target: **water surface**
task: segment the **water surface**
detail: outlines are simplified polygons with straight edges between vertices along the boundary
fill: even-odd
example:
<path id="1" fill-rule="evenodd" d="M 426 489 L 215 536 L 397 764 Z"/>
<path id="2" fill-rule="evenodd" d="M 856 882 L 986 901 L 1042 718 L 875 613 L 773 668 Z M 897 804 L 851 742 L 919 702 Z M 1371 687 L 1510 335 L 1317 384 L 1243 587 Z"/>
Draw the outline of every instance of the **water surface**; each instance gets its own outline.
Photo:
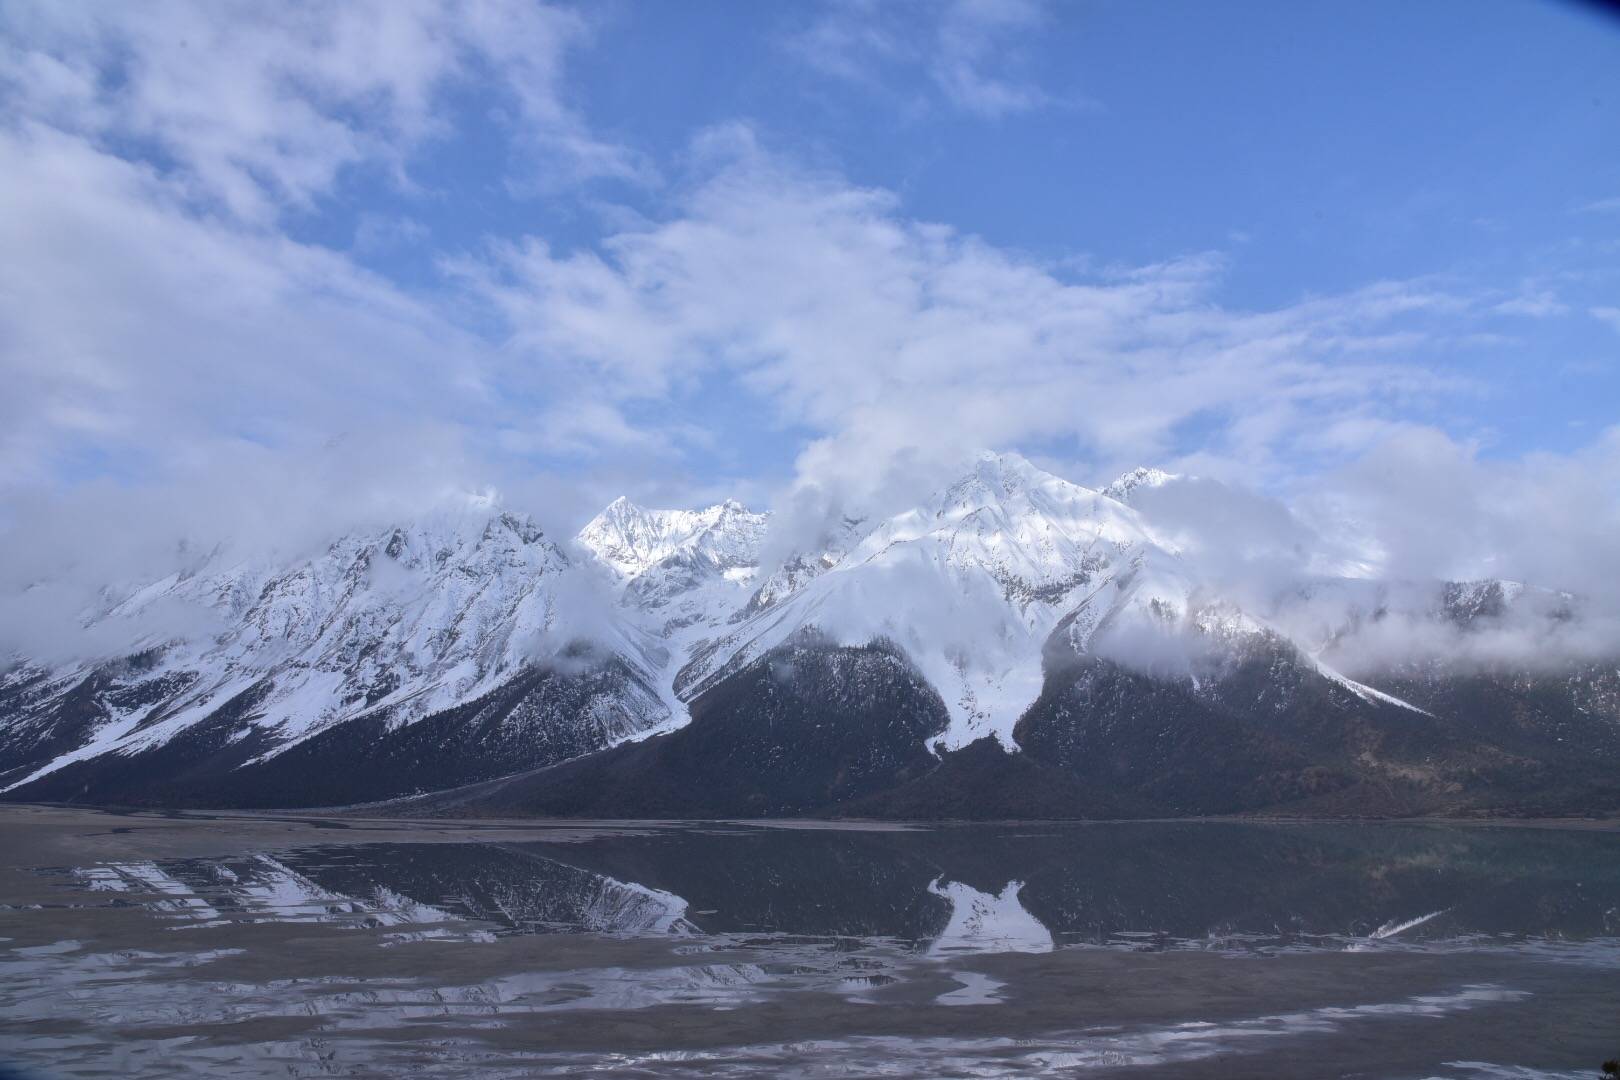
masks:
<path id="1" fill-rule="evenodd" d="M 212 852 L 169 856 L 141 830 L 95 837 L 98 859 L 13 868 L 0 943 L 0 1053 L 42 1075 L 513 1076 L 575 1075 L 994 1076 L 1195 1076 L 1588 1077 L 1620 1048 L 1620 835 L 1610 831 L 1408 825 L 1132 824 L 886 829 L 688 825 L 337 831 L 308 828 L 267 843 L 235 818 L 198 824 L 188 847 Z M 86 815 L 84 828 L 109 834 L 115 821 Z"/>

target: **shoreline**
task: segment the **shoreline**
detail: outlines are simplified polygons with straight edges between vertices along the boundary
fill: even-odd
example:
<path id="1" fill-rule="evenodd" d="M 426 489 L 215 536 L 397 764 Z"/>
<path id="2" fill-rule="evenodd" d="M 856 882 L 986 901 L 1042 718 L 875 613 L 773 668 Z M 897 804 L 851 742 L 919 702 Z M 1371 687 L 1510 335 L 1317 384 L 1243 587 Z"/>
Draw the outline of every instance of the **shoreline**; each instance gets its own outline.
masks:
<path id="1" fill-rule="evenodd" d="M 281 811 L 134 809 L 3 802 L 0 811 L 0 876 L 16 887 L 19 873 L 47 864 L 212 856 L 227 851 L 268 851 L 315 846 L 344 846 L 377 843 L 432 844 L 536 842 L 581 843 L 636 834 L 696 832 L 829 832 L 871 835 L 986 830 L 1080 831 L 1141 826 L 1245 827 L 1275 829 L 1345 826 L 1453 829 L 1520 829 L 1559 833 L 1620 833 L 1620 821 L 1528 819 L 1451 820 L 1427 819 L 1324 820 L 1245 818 L 1136 819 L 1111 821 L 869 821 L 834 819 L 677 819 L 411 818 Z"/>
<path id="2" fill-rule="evenodd" d="M 1259 824 L 1342 825 L 1421 824 L 1569 829 L 1620 830 L 1620 817 L 1518 816 L 1307 816 L 1255 814 L 1101 818 L 821 818 L 817 817 L 609 818 L 538 816 L 416 816 L 366 813 L 381 804 L 364 804 L 355 807 L 237 808 L 131 806 L 48 802 L 0 801 L 0 814 L 15 809 L 78 811 L 116 816 L 143 816 L 197 820 L 231 819 L 254 820 L 400 822 L 422 825 L 459 824 L 470 826 L 521 825 L 549 826 L 682 824 L 689 825 L 716 824 L 780 828 L 871 830 L 990 826 L 1085 826 L 1135 824 Z"/>

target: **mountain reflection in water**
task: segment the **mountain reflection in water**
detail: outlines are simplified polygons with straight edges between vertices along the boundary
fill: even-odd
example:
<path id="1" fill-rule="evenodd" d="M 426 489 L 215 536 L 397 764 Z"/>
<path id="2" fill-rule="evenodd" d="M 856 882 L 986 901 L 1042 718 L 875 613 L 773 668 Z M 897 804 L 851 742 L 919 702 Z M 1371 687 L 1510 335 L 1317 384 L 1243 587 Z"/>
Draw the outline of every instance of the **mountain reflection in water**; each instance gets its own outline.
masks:
<path id="1" fill-rule="evenodd" d="M 1481 1040 L 1523 1049 L 1556 1024 L 1596 1028 L 1620 1003 L 1603 970 L 1620 962 L 1620 833 L 1460 826 L 1134 824 L 884 829 L 698 825 L 556 829 L 548 840 L 330 843 L 204 858 L 126 860 L 38 871 L 55 901 L 7 910 L 8 923 L 26 930 L 30 918 L 63 920 L 63 941 L 17 934 L 0 952 L 0 1054 L 68 1076 L 109 1066 L 129 1077 L 204 1074 L 491 1076 L 569 1075 L 594 1068 L 627 1075 L 1088 1075 L 1243 1057 L 1226 1075 L 1302 1075 L 1293 1045 L 1366 1058 L 1366 1075 L 1558 1077 L 1559 1070 L 1475 1055 Z M 1444 1018 L 1456 1046 L 1411 1037 L 1413 1018 Z M 1380 1063 L 1412 1059 L 1419 1072 L 1379 1072 Z"/>
<path id="2" fill-rule="evenodd" d="M 275 854 L 102 865 L 72 870 L 90 889 L 128 893 L 166 916 L 197 921 L 317 921 L 371 926 L 482 923 L 495 933 L 761 934 L 894 940 L 936 951 L 1046 951 L 1058 944 L 1234 949 L 1335 948 L 1373 943 L 1594 942 L 1620 935 L 1620 838 L 1611 833 L 1428 827 L 1131 825 L 877 831 L 692 827 L 554 843 L 374 844 L 304 848 Z"/>

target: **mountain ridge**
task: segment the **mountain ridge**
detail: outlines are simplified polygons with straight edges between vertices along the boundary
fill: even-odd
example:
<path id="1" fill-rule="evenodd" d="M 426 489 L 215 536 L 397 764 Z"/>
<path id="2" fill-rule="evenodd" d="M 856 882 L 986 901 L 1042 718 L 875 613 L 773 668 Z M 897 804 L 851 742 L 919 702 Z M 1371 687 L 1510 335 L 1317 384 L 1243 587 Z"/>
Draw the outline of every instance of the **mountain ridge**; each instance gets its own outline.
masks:
<path id="1" fill-rule="evenodd" d="M 1461 668 L 1409 652 L 1372 666 L 1352 645 L 1384 628 L 1490 642 L 1497 628 L 1556 628 L 1581 617 L 1577 598 L 1512 582 L 1407 584 L 1338 579 L 1293 584 L 1266 610 L 1246 610 L 1206 579 L 1131 496 L 1182 478 L 1137 468 L 1099 491 L 1068 482 L 1013 454 L 984 453 L 925 500 L 886 518 L 841 518 L 812 547 L 762 565 L 773 518 L 729 500 L 695 511 L 646 509 L 621 496 L 563 542 L 487 497 L 459 499 L 415 522 L 342 537 L 319 555 L 287 565 L 236 563 L 213 550 L 180 574 L 122 589 L 86 621 L 103 638 L 130 631 L 122 650 L 56 666 L 22 659 L 0 677 L 0 797 L 290 805 L 400 797 L 513 775 L 578 776 L 576 804 L 635 805 L 609 790 L 636 775 L 675 777 L 669 754 L 715 791 L 747 789 L 749 778 L 696 767 L 693 745 L 755 773 L 797 753 L 814 798 L 728 803 L 726 813 L 819 812 L 849 804 L 922 810 L 961 801 L 937 777 L 959 772 L 987 804 L 1007 807 L 991 776 L 1028 787 L 1030 806 L 1224 813 L 1305 802 L 1348 806 L 1368 785 L 1395 784 L 1406 796 L 1364 796 L 1379 806 L 1475 807 L 1497 800 L 1558 801 L 1562 768 L 1571 791 L 1606 790 L 1571 752 L 1580 749 L 1599 767 L 1620 753 L 1620 669 L 1587 660 L 1545 677 L 1501 661 Z M 909 730 L 913 745 L 869 744 L 881 700 L 903 713 L 944 717 Z M 876 788 L 846 789 L 830 778 L 869 752 L 906 765 Z M 749 724 L 778 715 L 780 745 L 762 750 Z M 794 694 L 789 673 L 819 671 L 820 701 Z M 721 806 L 668 794 L 659 813 Z M 553 792 L 530 807 L 568 812 Z M 192 624 L 154 617 L 201 612 Z"/>

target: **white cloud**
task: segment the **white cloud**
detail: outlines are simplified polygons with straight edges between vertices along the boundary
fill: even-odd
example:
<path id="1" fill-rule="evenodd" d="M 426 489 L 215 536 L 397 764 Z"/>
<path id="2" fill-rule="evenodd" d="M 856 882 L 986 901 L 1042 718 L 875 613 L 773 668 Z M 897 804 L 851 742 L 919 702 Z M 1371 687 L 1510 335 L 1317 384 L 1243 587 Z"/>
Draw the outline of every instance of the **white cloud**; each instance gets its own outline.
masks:
<path id="1" fill-rule="evenodd" d="M 1620 212 L 1620 196 L 1603 198 L 1586 203 L 1575 208 L 1577 212 L 1601 213 Z"/>
<path id="2" fill-rule="evenodd" d="M 955 0 L 947 9 L 939 26 L 937 54 L 930 61 L 930 74 L 947 98 L 960 107 L 990 118 L 1052 104 L 1054 99 L 1034 85 L 991 73 L 995 60 L 1005 57 L 1015 36 L 1039 30 L 1047 14 L 1039 0 Z"/>
<path id="3" fill-rule="evenodd" d="M 0 133 L 0 250 L 0 326 L 5 327 L 0 362 L 9 391 L 0 402 L 0 488 L 50 481 L 79 455 L 94 452 L 114 473 L 135 474 L 176 466 L 223 443 L 306 444 L 386 418 L 445 417 L 478 401 L 480 390 L 470 339 L 397 290 L 332 252 L 190 213 L 152 170 L 96 151 L 83 139 L 43 127 Z"/>
<path id="4" fill-rule="evenodd" d="M 1135 491 L 1130 500 L 1159 534 L 1175 544 L 1200 583 L 1311 647 L 1328 647 L 1330 662 L 1358 673 L 1435 658 L 1463 664 L 1565 664 L 1573 660 L 1612 658 L 1620 648 L 1620 583 L 1613 578 L 1613 537 L 1620 528 L 1620 427 L 1610 429 L 1588 446 L 1570 454 L 1538 454 L 1515 460 L 1493 459 L 1435 429 L 1411 424 L 1391 428 L 1347 466 L 1318 475 L 1288 503 L 1235 485 L 1189 477 Z M 1443 583 L 1503 579 L 1532 585 L 1506 615 L 1465 627 L 1439 617 Z"/>
<path id="5" fill-rule="evenodd" d="M 365 164 L 403 177 L 409 157 L 423 142 L 445 133 L 444 94 L 483 73 L 493 73 L 495 87 L 512 106 L 520 142 L 541 154 L 543 168 L 570 178 L 642 176 L 646 167 L 628 150 L 595 140 L 563 99 L 561 73 L 565 51 L 586 37 L 589 27 L 576 12 L 513 0 L 363 0 L 353 3 L 222 3 L 64 4 L 23 0 L 0 15 L 0 98 L 14 114 L 90 138 L 116 153 L 141 152 L 172 169 L 192 195 L 217 202 L 242 219 L 264 222 L 286 206 L 301 207 L 330 192 L 345 171 Z"/>
<path id="6" fill-rule="evenodd" d="M 1238 311 L 1217 302 L 1223 259 L 1199 253 L 1148 266 L 1092 269 L 1083 260 L 1044 264 L 944 226 L 908 219 L 896 195 L 805 170 L 762 151 L 742 126 L 707 132 L 695 156 L 713 171 L 672 201 L 662 221 L 633 218 L 599 245 L 560 254 L 537 237 L 498 241 L 486 256 L 448 263 L 462 289 L 432 302 L 406 293 L 330 249 L 298 243 L 256 223 L 199 209 L 186 177 L 114 154 L 98 135 L 22 118 L 0 131 L 0 198 L 13 211 L 0 220 L 0 359 L 11 391 L 0 404 L 0 490 L 47 487 L 109 472 L 141 483 L 188 475 L 245 447 L 303 453 L 336 437 L 429 430 L 454 439 L 469 470 L 549 454 L 594 467 L 666 469 L 692 447 L 725 442 L 726 431 L 700 431 L 680 406 L 701 385 L 812 434 L 799 459 L 800 478 L 854 499 L 907 490 L 969 446 L 1040 446 L 1101 471 L 1183 455 L 1204 473 L 1262 481 L 1352 459 L 1433 397 L 1459 386 L 1415 363 L 1435 320 L 1465 319 L 1474 302 L 1426 282 L 1386 282 L 1269 311 Z"/>
<path id="7" fill-rule="evenodd" d="M 413 473 L 424 489 L 500 472 L 516 453 L 504 444 L 540 410 L 505 393 L 500 345 L 465 327 L 450 296 L 409 293 L 330 248 L 292 240 L 280 226 L 285 209 L 343 196 L 344 171 L 363 166 L 397 172 L 454 120 L 452 89 L 493 97 L 509 113 L 503 133 L 526 171 L 538 160 L 556 174 L 635 171 L 640 159 L 593 140 L 564 98 L 563 55 L 590 32 L 577 12 L 502 0 L 349 4 L 6 5 L 0 23 L 0 377 L 0 527 L 17 520 L 24 493 L 65 489 L 106 477 L 153 492 L 179 484 L 200 491 L 228 484 L 232 469 L 252 468 L 265 497 L 298 499 L 301 477 L 247 464 L 278 455 L 308 463 L 333 445 L 394 444 L 392 453 L 363 455 L 379 487 L 398 494 Z M 355 250 L 424 241 L 419 223 L 359 216 Z M 368 496 L 305 492 L 322 513 L 351 516 Z M 221 510 L 222 529 L 265 524 Z"/>
<path id="8" fill-rule="evenodd" d="M 893 461 L 951 461 L 964 446 L 1004 446 L 1057 440 L 1106 467 L 1177 454 L 1188 424 L 1199 427 L 1205 467 L 1259 472 L 1346 459 L 1365 447 L 1345 425 L 1324 441 L 1324 422 L 1389 419 L 1458 384 L 1405 359 L 1427 341 L 1423 320 L 1456 318 L 1471 302 L 1424 283 L 1388 282 L 1263 313 L 1227 309 L 1215 302 L 1222 261 L 1207 254 L 1076 277 L 942 226 L 907 219 L 894 195 L 795 169 L 758 149 L 744 128 L 709 135 L 732 149 L 729 163 L 686 195 L 670 219 L 613 235 L 596 250 L 559 254 L 537 239 L 511 243 L 489 263 L 460 267 L 507 323 L 510 349 L 526 356 L 539 376 L 559 385 L 587 384 L 621 402 L 664 399 L 700 377 L 728 380 L 789 422 L 819 434 L 799 461 L 804 478 L 873 490 Z"/>
<path id="9" fill-rule="evenodd" d="M 1522 293 L 1496 304 L 1494 310 L 1501 314 L 1520 316 L 1534 318 L 1542 318 L 1566 314 L 1569 309 L 1553 291 L 1545 289 L 1529 289 Z"/>
<path id="10" fill-rule="evenodd" d="M 1597 306 L 1589 309 L 1589 315 L 1607 324 L 1620 333 L 1620 307 L 1602 306 Z"/>
<path id="11" fill-rule="evenodd" d="M 1467 580 L 1501 578 L 1572 591 L 1597 601 L 1611 614 L 1620 614 L 1620 584 L 1614 577 L 1614 538 L 1620 531 L 1620 427 L 1611 427 L 1585 448 L 1568 454 L 1534 453 L 1518 459 L 1494 459 L 1435 430 L 1414 426 L 1378 442 L 1346 468 L 1320 478 L 1316 495 L 1300 504 L 1325 537 L 1352 529 L 1371 571 L 1388 578 Z"/>
<path id="12" fill-rule="evenodd" d="M 837 0 L 826 5 L 809 25 L 788 39 L 791 52 L 820 73 L 876 89 L 894 80 L 919 80 L 954 108 L 991 119 L 1052 105 L 1077 104 L 1090 106 L 1092 102 L 1058 97 L 1016 74 L 1026 60 L 1021 46 L 1047 22 L 1049 13 L 1043 0 L 954 0 L 938 4 L 886 4 L 863 0 Z M 912 91 L 896 87 L 903 96 Z"/>

